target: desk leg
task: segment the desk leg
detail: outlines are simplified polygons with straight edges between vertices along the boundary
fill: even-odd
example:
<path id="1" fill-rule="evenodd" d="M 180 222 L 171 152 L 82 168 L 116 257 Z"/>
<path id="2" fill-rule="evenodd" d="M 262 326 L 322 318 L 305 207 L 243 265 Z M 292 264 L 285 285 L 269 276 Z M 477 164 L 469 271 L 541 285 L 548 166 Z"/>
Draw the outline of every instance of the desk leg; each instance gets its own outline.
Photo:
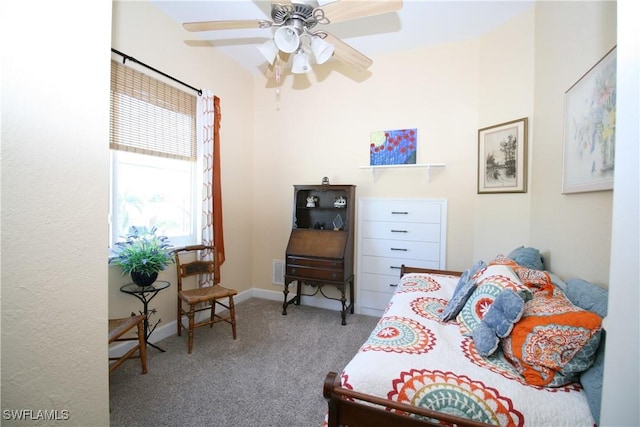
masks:
<path id="1" fill-rule="evenodd" d="M 296 305 L 300 305 L 300 284 L 298 281 L 298 285 L 297 290 L 298 294 L 294 297 L 289 300 L 288 299 L 289 290 L 289 286 L 292 281 L 285 278 L 285 286 L 283 291 L 284 295 L 284 298 L 282 315 L 287 315 L 287 309 L 288 305 L 292 303 L 296 303 Z"/>
<path id="2" fill-rule="evenodd" d="M 295 301 L 295 305 L 299 305 L 301 304 L 302 288 L 302 281 L 298 280 L 295 282 L 297 283 L 297 287 L 296 289 L 297 295 Z"/>
<path id="3" fill-rule="evenodd" d="M 348 281 L 348 282 L 336 283 L 313 281 L 306 281 L 305 284 L 316 287 L 316 291 L 312 294 L 303 294 L 307 296 L 314 296 L 319 292 L 326 298 L 339 301 L 341 302 L 341 324 L 346 326 L 346 319 L 347 309 L 352 315 L 354 312 L 354 279 L 352 276 Z M 287 315 L 286 311 L 289 304 L 294 303 L 300 306 L 302 293 L 302 281 L 297 279 L 297 295 L 288 300 L 289 286 L 293 280 L 288 280 L 285 276 L 285 283 L 283 309 L 282 314 Z M 340 293 L 340 298 L 337 298 L 326 295 L 322 290 L 323 285 L 333 285 Z M 349 294 L 349 304 L 347 304 L 346 292 L 347 285 L 349 286 L 348 290 Z"/>
<path id="4" fill-rule="evenodd" d="M 349 283 L 350 283 L 350 313 L 353 314 L 354 314 L 354 279 L 352 278 Z"/>
<path id="5" fill-rule="evenodd" d="M 347 309 L 345 291 L 345 284 L 343 284 L 337 287 L 341 290 L 341 296 L 340 300 L 342 305 L 341 314 L 342 321 L 341 323 L 342 325 L 346 325 L 346 313 Z"/>

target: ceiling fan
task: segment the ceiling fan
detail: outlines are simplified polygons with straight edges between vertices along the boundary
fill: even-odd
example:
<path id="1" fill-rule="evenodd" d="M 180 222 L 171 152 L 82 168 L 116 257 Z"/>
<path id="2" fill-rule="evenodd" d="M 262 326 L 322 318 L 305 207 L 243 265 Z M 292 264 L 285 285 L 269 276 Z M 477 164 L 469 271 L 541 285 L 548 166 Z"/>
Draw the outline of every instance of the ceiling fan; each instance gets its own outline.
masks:
<path id="1" fill-rule="evenodd" d="M 320 6 L 317 0 L 271 0 L 271 20 L 259 19 L 190 22 L 183 23 L 183 29 L 192 32 L 198 32 L 240 29 L 269 29 L 277 26 L 273 38 L 257 47 L 269 63 L 268 76 L 275 75 L 276 82 L 280 83 L 283 65 L 289 62 L 289 57 L 293 54 L 291 72 L 297 74 L 311 71 L 310 56 L 314 57 L 316 63 L 321 64 L 333 57 L 342 62 L 359 69 L 366 69 L 372 64 L 372 60 L 340 39 L 323 30 L 316 30 L 317 24 L 324 25 L 393 12 L 401 9 L 403 5 L 402 0 L 337 0 Z"/>

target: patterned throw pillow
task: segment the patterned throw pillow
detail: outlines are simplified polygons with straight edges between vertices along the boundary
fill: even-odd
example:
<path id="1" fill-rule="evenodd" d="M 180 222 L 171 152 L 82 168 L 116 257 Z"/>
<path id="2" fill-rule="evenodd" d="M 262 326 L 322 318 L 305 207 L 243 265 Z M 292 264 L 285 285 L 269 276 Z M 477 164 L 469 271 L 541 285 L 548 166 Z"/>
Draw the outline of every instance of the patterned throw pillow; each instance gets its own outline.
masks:
<path id="1" fill-rule="evenodd" d="M 460 278 L 452 296 L 441 315 L 441 320 L 446 321 L 450 321 L 456 317 L 474 290 L 475 288 L 474 276 L 487 265 L 482 261 L 478 261 L 472 268 L 464 271 Z"/>
<path id="2" fill-rule="evenodd" d="M 573 305 L 563 293 L 549 284 L 545 291 L 536 292 L 533 298 L 525 304 L 525 310 L 522 318 L 514 327 L 509 337 L 503 340 L 503 350 L 506 357 L 517 369 L 529 384 L 541 386 L 554 387 L 561 386 L 578 380 L 579 374 L 589 368 L 594 361 L 600 338 L 602 318 L 596 314 Z"/>
<path id="3" fill-rule="evenodd" d="M 459 324 L 461 334 L 467 336 L 471 336 L 473 332 L 496 298 L 504 289 L 510 289 L 516 292 L 525 302 L 531 298 L 531 291 L 525 286 L 521 282 L 517 275 L 512 268 L 507 265 L 494 264 L 496 265 L 490 265 L 477 277 L 474 291 L 465 304 L 456 319 Z"/>
<path id="4" fill-rule="evenodd" d="M 535 292 L 538 288 L 542 288 L 548 284 L 552 283 L 552 279 L 548 272 L 538 269 L 531 268 L 525 265 L 520 264 L 509 257 L 504 257 L 503 255 L 499 255 L 488 264 L 493 265 L 506 265 L 511 267 L 518 276 L 523 285 L 528 287 Z"/>

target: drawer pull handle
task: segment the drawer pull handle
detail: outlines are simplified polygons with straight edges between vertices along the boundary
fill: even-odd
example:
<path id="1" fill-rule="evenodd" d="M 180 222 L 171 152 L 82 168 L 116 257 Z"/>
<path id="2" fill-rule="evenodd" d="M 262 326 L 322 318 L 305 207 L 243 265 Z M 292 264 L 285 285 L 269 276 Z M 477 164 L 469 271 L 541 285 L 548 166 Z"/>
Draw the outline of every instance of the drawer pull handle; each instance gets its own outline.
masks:
<path id="1" fill-rule="evenodd" d="M 391 287 L 396 287 L 399 285 L 396 283 L 392 283 L 388 285 Z"/>
<path id="2" fill-rule="evenodd" d="M 405 248 L 390 248 L 390 250 L 395 251 L 405 251 L 405 252 L 409 250 Z"/>
<path id="3" fill-rule="evenodd" d="M 397 266 L 390 266 L 390 269 L 401 269 L 401 267 Z"/>
<path id="4" fill-rule="evenodd" d="M 405 230 L 393 230 L 392 228 L 391 232 L 394 233 L 406 233 L 409 231 Z"/>
<path id="5" fill-rule="evenodd" d="M 406 215 L 409 213 L 405 211 L 392 211 L 391 214 L 394 215 Z"/>

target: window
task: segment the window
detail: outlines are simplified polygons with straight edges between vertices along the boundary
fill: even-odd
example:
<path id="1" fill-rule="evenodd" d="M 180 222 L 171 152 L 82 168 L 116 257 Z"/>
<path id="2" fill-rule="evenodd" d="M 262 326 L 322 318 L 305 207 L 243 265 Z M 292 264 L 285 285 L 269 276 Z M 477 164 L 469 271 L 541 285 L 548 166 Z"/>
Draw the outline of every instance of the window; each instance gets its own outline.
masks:
<path id="1" fill-rule="evenodd" d="M 196 243 L 199 213 L 197 160 L 196 139 L 196 97 L 112 60 L 110 144 L 111 156 L 110 244 L 121 240 L 131 226 L 157 227 L 159 234 L 166 235 L 174 246 Z"/>

